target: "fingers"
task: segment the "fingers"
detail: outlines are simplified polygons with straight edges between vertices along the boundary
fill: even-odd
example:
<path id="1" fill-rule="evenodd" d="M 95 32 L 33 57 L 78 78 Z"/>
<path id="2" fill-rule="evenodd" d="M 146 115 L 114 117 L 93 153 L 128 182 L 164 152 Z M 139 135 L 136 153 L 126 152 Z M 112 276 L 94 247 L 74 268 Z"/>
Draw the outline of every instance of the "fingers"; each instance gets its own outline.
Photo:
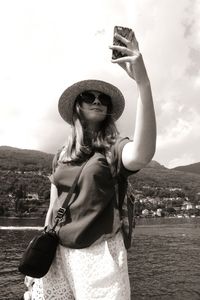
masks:
<path id="1" fill-rule="evenodd" d="M 126 47 L 114 45 L 109 47 L 109 48 L 113 50 L 116 50 L 122 53 L 122 54 L 131 55 L 132 55 L 132 50 Z"/>
<path id="2" fill-rule="evenodd" d="M 115 36 L 119 42 L 123 43 L 123 45 L 115 45 L 115 44 L 109 47 L 110 49 L 115 50 L 120 52 L 124 55 L 129 56 L 138 56 L 140 52 L 139 53 L 139 48 L 138 43 L 135 37 L 135 35 L 133 31 L 132 30 L 127 38 L 126 36 L 126 38 L 121 35 L 117 33 L 115 33 Z M 127 59 L 126 61 L 128 61 Z"/>
<path id="3" fill-rule="evenodd" d="M 127 46 L 131 43 L 134 42 L 138 43 L 136 38 L 135 35 L 134 31 L 131 31 L 128 37 L 129 38 L 126 38 L 121 35 L 117 33 L 115 33 L 115 38 L 116 38 L 120 41 L 126 46 Z"/>
<path id="4" fill-rule="evenodd" d="M 121 67 L 127 72 L 129 76 L 135 80 L 135 77 L 131 69 L 130 64 L 127 63 L 127 61 L 125 62 L 118 62 L 118 65 Z M 114 60 L 113 62 L 115 62 Z"/>
<path id="5" fill-rule="evenodd" d="M 121 62 L 123 63 L 118 63 L 120 67 L 121 67 L 126 71 L 127 71 L 127 67 L 125 62 Z"/>
<path id="6" fill-rule="evenodd" d="M 134 55 L 126 56 L 120 58 L 114 59 L 111 60 L 111 62 L 115 63 L 119 63 L 132 62 L 136 60 L 140 55 L 139 51 L 138 54 Z"/>
<path id="7" fill-rule="evenodd" d="M 130 40 L 129 40 L 117 33 L 116 32 L 114 36 L 125 45 L 127 46 L 130 42 Z"/>

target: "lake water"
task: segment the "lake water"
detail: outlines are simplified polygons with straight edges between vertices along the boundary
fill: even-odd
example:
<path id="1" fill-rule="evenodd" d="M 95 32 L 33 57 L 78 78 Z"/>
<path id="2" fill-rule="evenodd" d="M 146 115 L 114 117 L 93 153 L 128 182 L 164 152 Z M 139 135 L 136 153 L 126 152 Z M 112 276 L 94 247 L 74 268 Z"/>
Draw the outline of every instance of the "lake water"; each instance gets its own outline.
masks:
<path id="1" fill-rule="evenodd" d="M 132 296 L 132 300 L 191 300 L 200 299 L 200 260 L 199 256 L 200 250 L 200 218 L 192 219 L 155 219 L 139 220 L 137 225 L 132 249 L 128 254 L 128 259 Z M 0 225 L 5 227 L 0 227 L 0 260 L 1 264 L 0 275 L 0 300 L 20 300 L 26 287 L 23 285 L 24 276 L 17 271 L 17 265 L 22 253 L 28 242 L 36 232 L 37 228 L 27 229 L 21 227 L 25 222 L 20 220 L 20 224 L 16 224 L 16 220 L 1 220 Z M 31 221 L 28 226 L 34 226 L 38 225 L 38 221 Z M 19 227 L 6 227 L 15 225 L 19 225 Z"/>

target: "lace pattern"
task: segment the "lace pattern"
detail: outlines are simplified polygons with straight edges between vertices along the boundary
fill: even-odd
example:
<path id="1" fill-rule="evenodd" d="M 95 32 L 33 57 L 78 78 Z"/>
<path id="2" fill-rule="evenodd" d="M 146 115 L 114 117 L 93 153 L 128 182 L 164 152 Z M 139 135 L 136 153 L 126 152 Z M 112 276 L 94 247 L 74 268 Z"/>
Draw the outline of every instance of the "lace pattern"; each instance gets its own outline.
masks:
<path id="1" fill-rule="evenodd" d="M 32 291 L 32 300 L 70 300 L 74 299 L 79 300 L 93 300 L 97 299 L 106 300 L 130 300 L 130 288 L 127 264 L 127 254 L 121 233 L 117 233 L 115 237 L 101 243 L 82 249 L 70 249 L 59 245 L 55 258 L 47 275 L 40 279 L 35 279 Z"/>

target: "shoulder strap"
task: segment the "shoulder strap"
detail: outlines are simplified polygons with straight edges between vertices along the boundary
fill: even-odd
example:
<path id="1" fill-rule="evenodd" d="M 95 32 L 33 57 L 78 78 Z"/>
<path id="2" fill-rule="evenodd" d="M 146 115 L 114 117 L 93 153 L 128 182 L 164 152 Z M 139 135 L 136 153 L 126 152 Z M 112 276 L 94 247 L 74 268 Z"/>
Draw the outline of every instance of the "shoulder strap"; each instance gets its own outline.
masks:
<path id="1" fill-rule="evenodd" d="M 71 206 L 71 204 L 76 200 L 74 199 L 69 205 L 70 198 L 71 200 L 72 194 L 73 194 L 77 184 L 78 180 L 83 169 L 87 162 L 87 160 L 81 167 L 72 185 L 66 198 L 62 206 L 62 208 L 66 209 L 67 207 Z"/>
<path id="2" fill-rule="evenodd" d="M 88 161 L 86 161 L 81 167 L 71 187 L 63 204 L 62 207 L 60 207 L 57 213 L 57 215 L 55 219 L 55 224 L 54 224 L 52 229 L 53 231 L 59 222 L 63 217 L 65 213 L 67 208 L 71 206 L 71 204 L 75 201 L 75 197 L 71 202 L 70 201 L 71 198 L 73 194 L 75 189 L 78 182 L 78 180 L 82 171 L 84 167 Z M 69 205 L 69 201 L 70 203 Z"/>

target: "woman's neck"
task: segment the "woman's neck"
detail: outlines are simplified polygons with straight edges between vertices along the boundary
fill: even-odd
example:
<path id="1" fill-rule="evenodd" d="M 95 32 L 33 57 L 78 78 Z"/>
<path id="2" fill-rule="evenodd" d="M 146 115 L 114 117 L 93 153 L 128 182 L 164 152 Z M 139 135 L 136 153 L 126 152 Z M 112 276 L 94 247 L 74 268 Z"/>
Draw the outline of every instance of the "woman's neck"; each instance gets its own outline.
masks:
<path id="1" fill-rule="evenodd" d="M 99 123 L 98 125 L 96 124 L 90 124 L 90 126 L 87 125 L 89 124 L 87 124 L 84 129 L 84 134 L 87 138 L 91 139 L 91 140 L 96 138 L 100 129 Z"/>
<path id="2" fill-rule="evenodd" d="M 94 130 L 96 131 L 85 129 L 84 132 L 84 140 L 86 144 L 90 144 L 93 139 L 94 141 L 97 137 L 98 133 L 98 131 Z"/>

